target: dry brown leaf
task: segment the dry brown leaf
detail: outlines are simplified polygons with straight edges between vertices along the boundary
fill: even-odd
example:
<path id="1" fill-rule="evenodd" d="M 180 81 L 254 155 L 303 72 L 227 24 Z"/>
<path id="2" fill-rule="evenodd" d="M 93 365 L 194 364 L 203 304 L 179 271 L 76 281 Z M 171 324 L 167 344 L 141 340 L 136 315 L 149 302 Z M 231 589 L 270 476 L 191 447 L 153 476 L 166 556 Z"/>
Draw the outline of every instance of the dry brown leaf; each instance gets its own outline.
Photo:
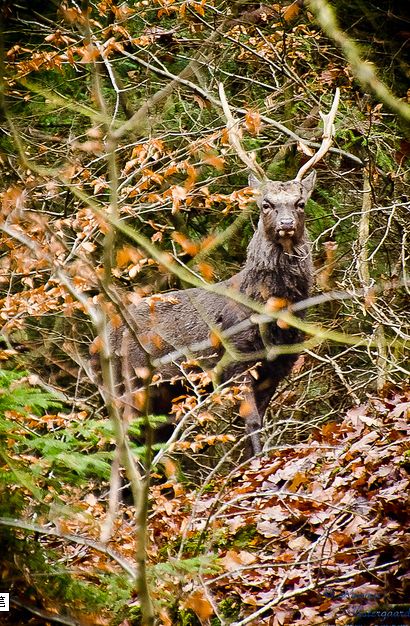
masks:
<path id="1" fill-rule="evenodd" d="M 276 321 L 277 325 L 280 329 L 287 329 L 289 328 L 289 324 L 284 320 L 280 318 Z"/>
<path id="2" fill-rule="evenodd" d="M 172 205 L 172 213 L 178 212 L 180 208 L 181 202 L 187 198 L 187 192 L 185 188 L 178 185 L 174 185 L 171 189 Z"/>
<path id="3" fill-rule="evenodd" d="M 193 610 L 200 620 L 207 620 L 213 615 L 214 611 L 211 603 L 207 597 L 204 589 L 200 588 L 192 592 L 184 602 L 183 605 L 184 608 Z"/>
<path id="4" fill-rule="evenodd" d="M 95 61 L 100 58 L 100 54 L 97 48 L 93 44 L 88 44 L 81 49 L 82 53 L 82 56 L 78 63 L 83 64 L 93 63 Z M 68 12 L 67 10 L 65 16 Z"/>
<path id="5" fill-rule="evenodd" d="M 193 94 L 193 99 L 199 106 L 201 110 L 206 109 L 210 109 L 212 106 L 209 100 L 206 99 L 197 94 Z"/>
<path id="6" fill-rule="evenodd" d="M 191 256 L 195 256 L 199 251 L 199 244 L 191 240 L 182 233 L 177 231 L 172 234 L 172 238 L 181 246 L 185 253 Z"/>
<path id="7" fill-rule="evenodd" d="M 212 266 L 208 263 L 204 262 L 200 262 L 197 267 L 199 272 L 203 277 L 206 280 L 210 282 L 213 279 L 214 275 L 214 270 Z"/>
<path id="8" fill-rule="evenodd" d="M 169 478 L 174 477 L 178 474 L 178 466 L 170 457 L 166 457 L 163 461 L 165 475 Z"/>
<path id="9" fill-rule="evenodd" d="M 93 341 L 91 344 L 90 349 L 90 354 L 93 355 L 100 353 L 102 349 L 103 345 L 101 337 L 97 336 Z"/>
<path id="10" fill-rule="evenodd" d="M 97 499 L 92 493 L 90 493 L 86 495 L 84 499 L 85 502 L 92 507 L 93 507 L 97 504 L 98 500 Z"/>
<path id="11" fill-rule="evenodd" d="M 162 622 L 161 626 L 173 626 L 173 625 L 172 621 L 167 612 L 166 609 L 161 609 L 159 612 L 159 618 L 160 618 Z"/>
<path id="12" fill-rule="evenodd" d="M 265 519 L 269 520 L 282 521 L 289 517 L 289 512 L 285 511 L 282 507 L 278 505 L 264 508 L 260 515 Z"/>
<path id="13" fill-rule="evenodd" d="M 204 159 L 204 162 L 210 165 L 219 171 L 223 171 L 224 169 L 224 163 L 225 163 L 223 158 L 211 153 L 209 154 L 204 156 L 203 161 Z"/>
<path id="14" fill-rule="evenodd" d="M 247 130 L 250 134 L 255 136 L 259 135 L 261 128 L 261 120 L 259 112 L 254 110 L 248 110 L 245 116 L 245 126 Z"/>
<path id="15" fill-rule="evenodd" d="M 253 407 L 251 403 L 247 400 L 243 400 L 240 404 L 239 409 L 239 413 L 241 417 L 245 418 L 249 416 L 252 412 L 253 411 Z"/>
<path id="16" fill-rule="evenodd" d="M 4 193 L 2 197 L 2 207 L 1 214 L 7 217 L 15 210 L 19 211 L 24 208 L 26 194 L 25 190 L 18 186 L 12 186 L 7 189 Z"/>
<path id="17" fill-rule="evenodd" d="M 221 340 L 219 335 L 217 332 L 211 331 L 209 334 L 209 338 L 211 346 L 216 348 L 220 346 L 221 344 Z"/>
<path id="18" fill-rule="evenodd" d="M 278 537 L 282 534 L 283 531 L 280 525 L 276 522 L 272 522 L 265 520 L 266 521 L 257 522 L 257 529 L 259 533 L 263 536 L 267 538 Z"/>
<path id="19" fill-rule="evenodd" d="M 237 552 L 233 550 L 229 550 L 226 554 L 221 560 L 224 566 L 226 571 L 233 571 L 244 566 L 249 565 L 255 562 L 256 558 L 254 554 L 244 550 Z"/>
<path id="20" fill-rule="evenodd" d="M 133 394 L 133 403 L 136 409 L 142 412 L 145 408 L 147 399 L 147 391 L 143 389 L 141 389 Z"/>
<path id="21" fill-rule="evenodd" d="M 283 19 L 287 22 L 289 22 L 293 20 L 299 13 L 301 9 L 301 5 L 300 0 L 294 0 L 294 2 L 288 6 L 283 8 L 282 11 Z"/>
<path id="22" fill-rule="evenodd" d="M 274 312 L 276 312 L 288 306 L 288 302 L 285 298 L 270 297 L 267 301 L 265 305 L 265 309 L 267 313 Z"/>
<path id="23" fill-rule="evenodd" d="M 116 257 L 118 267 L 124 267 L 130 263 L 137 263 L 142 257 L 141 253 L 133 247 L 128 245 L 125 245 L 118 251 Z"/>

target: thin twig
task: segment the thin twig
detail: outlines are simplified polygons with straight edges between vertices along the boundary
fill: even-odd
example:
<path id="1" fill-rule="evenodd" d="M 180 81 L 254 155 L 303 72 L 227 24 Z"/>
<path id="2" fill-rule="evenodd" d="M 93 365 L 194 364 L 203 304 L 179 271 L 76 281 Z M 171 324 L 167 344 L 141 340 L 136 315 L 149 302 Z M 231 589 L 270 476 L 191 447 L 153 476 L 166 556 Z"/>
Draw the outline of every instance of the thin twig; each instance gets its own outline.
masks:
<path id="1" fill-rule="evenodd" d="M 38 608 L 28 604 L 24 603 L 12 596 L 10 599 L 10 603 L 13 605 L 23 609 L 36 616 L 42 618 L 46 622 L 52 622 L 69 626 L 81 626 L 82 622 L 76 620 L 67 616 L 62 616 L 57 614 L 42 610 Z"/>
<path id="2" fill-rule="evenodd" d="M 126 134 L 137 129 L 143 124 L 145 124 L 150 110 L 168 98 L 173 91 L 180 85 L 184 85 L 201 95 L 215 104 L 219 104 L 211 95 L 206 92 L 200 87 L 188 80 L 199 67 L 197 63 L 198 59 L 204 56 L 202 52 L 192 59 L 190 63 L 177 75 L 156 67 L 144 60 L 126 51 L 123 51 L 124 55 L 132 59 L 144 67 L 165 77 L 170 79 L 170 82 L 148 99 L 134 114 L 130 119 L 125 122 L 116 130 L 112 132 L 112 137 L 118 140 Z M 209 44 L 220 34 L 216 30 L 211 36 L 208 41 Z"/>
<path id="3" fill-rule="evenodd" d="M 410 106 L 400 99 L 396 97 L 378 77 L 371 63 L 366 62 L 361 58 L 359 48 L 349 36 L 341 30 L 335 16 L 334 10 L 326 0 L 309 0 L 308 4 L 313 11 L 318 22 L 326 34 L 339 45 L 355 76 L 364 87 L 371 90 L 379 100 L 396 113 L 406 122 L 410 122 Z"/>
<path id="4" fill-rule="evenodd" d="M 136 580 L 137 573 L 135 569 L 127 560 L 105 545 L 100 542 L 77 535 L 68 534 L 61 532 L 54 528 L 47 528 L 30 522 L 26 522 L 22 520 L 10 518 L 0 517 L 0 525 L 13 528 L 17 528 L 44 535 L 57 537 L 63 540 L 92 548 L 99 552 L 108 556 L 120 565 L 122 569 L 128 573 L 133 580 Z"/>
<path id="5" fill-rule="evenodd" d="M 359 570 L 355 570 L 339 577 L 326 578 L 320 582 L 318 581 L 297 589 L 284 592 L 244 619 L 232 624 L 232 626 L 245 626 L 256 620 L 283 601 L 299 596 L 307 592 L 329 586 L 329 584 L 342 582 L 346 580 L 352 580 L 357 576 L 363 574 L 367 575 L 372 572 L 384 571 L 389 568 L 399 564 L 403 564 L 402 561 L 397 560 L 389 563 L 384 563 L 380 565 Z M 405 560 L 409 560 L 408 556 Z"/>

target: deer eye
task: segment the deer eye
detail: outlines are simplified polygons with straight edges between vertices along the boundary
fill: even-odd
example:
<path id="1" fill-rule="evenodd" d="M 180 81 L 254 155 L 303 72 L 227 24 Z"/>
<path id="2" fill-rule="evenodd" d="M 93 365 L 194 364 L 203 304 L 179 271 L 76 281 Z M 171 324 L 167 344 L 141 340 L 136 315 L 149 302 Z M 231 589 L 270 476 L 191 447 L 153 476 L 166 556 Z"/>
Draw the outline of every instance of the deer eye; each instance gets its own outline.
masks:
<path id="1" fill-rule="evenodd" d="M 262 204 L 262 209 L 265 211 L 269 210 L 274 209 L 274 205 L 267 201 L 263 201 Z"/>
<path id="2" fill-rule="evenodd" d="M 303 201 L 299 201 L 297 204 L 297 208 L 303 210 L 305 206 L 305 202 Z"/>

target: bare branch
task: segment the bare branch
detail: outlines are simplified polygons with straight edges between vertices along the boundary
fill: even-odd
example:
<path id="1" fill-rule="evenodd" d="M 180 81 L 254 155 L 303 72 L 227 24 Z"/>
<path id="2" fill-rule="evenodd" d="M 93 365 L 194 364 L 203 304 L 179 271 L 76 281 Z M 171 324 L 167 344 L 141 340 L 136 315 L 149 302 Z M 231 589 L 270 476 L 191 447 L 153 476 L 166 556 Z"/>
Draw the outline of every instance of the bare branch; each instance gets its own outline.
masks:
<path id="1" fill-rule="evenodd" d="M 126 121 L 116 130 L 112 132 L 113 138 L 118 139 L 122 138 L 127 133 L 140 130 L 141 125 L 145 125 L 149 111 L 169 97 L 171 93 L 182 84 L 211 102 L 215 105 L 219 104 L 217 100 L 213 99 L 212 95 L 188 79 L 195 73 L 198 66 L 198 59 L 199 55 L 195 56 L 187 66 L 177 75 L 156 67 L 133 54 L 123 51 L 124 56 L 132 59 L 148 69 L 160 75 L 170 79 L 168 83 L 143 103 L 130 119 Z M 212 41 L 213 37 L 209 39 Z"/>
<path id="2" fill-rule="evenodd" d="M 71 542 L 89 547 L 99 552 L 108 556 L 120 565 L 121 568 L 135 581 L 137 574 L 135 569 L 130 562 L 115 551 L 98 541 L 77 535 L 62 532 L 56 528 L 51 528 L 43 526 L 23 520 L 4 517 L 0 517 L 0 526 L 4 526 L 12 528 L 17 528 L 48 536 L 54 536 L 65 541 Z"/>
<path id="3" fill-rule="evenodd" d="M 291 589 L 282 593 L 278 593 L 278 596 L 247 617 L 233 624 L 233 626 L 244 626 L 248 624 L 255 623 L 256 618 L 257 619 L 285 600 L 297 597 L 305 593 L 325 587 L 331 583 L 338 583 L 347 580 L 354 580 L 355 577 L 363 573 L 368 574 L 371 572 L 382 572 L 398 564 L 400 561 L 392 561 L 383 564 L 352 571 L 344 575 L 327 578 L 321 581 L 316 581 L 305 586 L 294 589 Z"/>
<path id="4" fill-rule="evenodd" d="M 383 81 L 379 79 L 371 63 L 364 61 L 361 56 L 359 47 L 344 31 L 340 29 L 334 10 L 326 0 L 309 0 L 309 7 L 314 13 L 317 21 L 320 25 L 325 33 L 340 47 L 355 76 L 365 89 L 369 90 L 375 94 L 377 98 L 408 123 L 410 120 L 410 106 L 404 101 L 396 97 Z"/>
<path id="5" fill-rule="evenodd" d="M 308 171 L 317 163 L 321 160 L 328 151 L 332 143 L 334 135 L 334 121 L 339 104 L 340 94 L 339 88 L 336 88 L 335 94 L 331 108 L 328 114 L 320 113 L 324 126 L 322 137 L 322 143 L 319 149 L 299 170 L 295 178 L 296 181 L 301 181 Z"/>

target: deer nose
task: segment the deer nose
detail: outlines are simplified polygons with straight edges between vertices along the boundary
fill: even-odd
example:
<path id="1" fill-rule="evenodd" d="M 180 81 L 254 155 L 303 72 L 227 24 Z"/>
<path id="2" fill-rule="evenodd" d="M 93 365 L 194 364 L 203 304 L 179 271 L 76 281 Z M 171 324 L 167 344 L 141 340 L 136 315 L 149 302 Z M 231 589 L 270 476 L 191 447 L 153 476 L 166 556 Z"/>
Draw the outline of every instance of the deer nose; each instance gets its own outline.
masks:
<path id="1" fill-rule="evenodd" d="M 294 220 L 291 218 L 283 218 L 279 220 L 279 225 L 281 229 L 286 230 L 290 230 L 294 229 L 295 225 L 294 224 Z"/>
<path id="2" fill-rule="evenodd" d="M 294 235 L 295 229 L 295 223 L 293 219 L 291 218 L 281 218 L 278 222 L 278 228 L 277 230 L 279 237 L 283 237 L 282 238 L 287 236 L 291 237 Z"/>

